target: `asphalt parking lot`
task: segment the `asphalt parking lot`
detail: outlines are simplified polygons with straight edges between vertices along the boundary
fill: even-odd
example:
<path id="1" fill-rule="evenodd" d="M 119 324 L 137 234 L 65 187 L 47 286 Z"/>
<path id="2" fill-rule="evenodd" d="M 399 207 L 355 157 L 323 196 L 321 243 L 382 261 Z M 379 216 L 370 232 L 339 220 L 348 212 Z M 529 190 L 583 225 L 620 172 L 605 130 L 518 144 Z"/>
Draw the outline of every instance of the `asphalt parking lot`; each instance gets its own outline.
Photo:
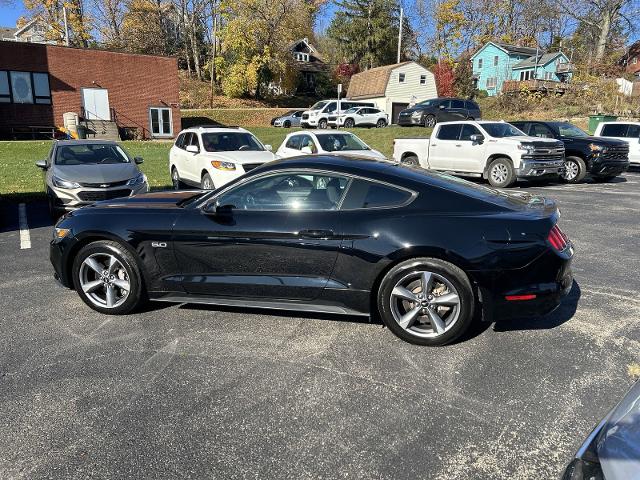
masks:
<path id="1" fill-rule="evenodd" d="M 17 204 L 3 206 L 0 234 L 0 478 L 353 478 L 506 479 L 557 478 L 585 436 L 632 384 L 626 367 L 640 360 L 640 297 L 640 172 L 630 172 L 617 183 L 523 187 L 556 199 L 562 210 L 561 226 L 576 245 L 574 289 L 559 309 L 545 318 L 483 326 L 457 344 L 439 348 L 418 347 L 402 342 L 379 324 L 356 318 L 156 304 L 140 314 L 123 317 L 103 316 L 89 309 L 74 292 L 56 286 L 47 254 L 51 230 L 43 203 L 27 204 L 21 232 Z"/>

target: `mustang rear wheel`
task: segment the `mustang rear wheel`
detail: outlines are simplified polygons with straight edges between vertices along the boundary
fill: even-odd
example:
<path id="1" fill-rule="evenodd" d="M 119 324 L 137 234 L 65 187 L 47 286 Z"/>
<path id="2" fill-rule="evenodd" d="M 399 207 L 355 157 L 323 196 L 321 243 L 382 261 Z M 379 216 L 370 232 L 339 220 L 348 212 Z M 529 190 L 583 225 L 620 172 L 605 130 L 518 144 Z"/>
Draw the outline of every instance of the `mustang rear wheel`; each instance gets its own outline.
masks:
<path id="1" fill-rule="evenodd" d="M 72 271 L 74 286 L 81 299 L 94 310 L 108 314 L 128 314 L 142 304 L 145 297 L 140 272 L 132 255 L 123 247 L 119 243 L 111 241 L 96 241 L 82 248 L 74 260 Z"/>
<path id="2" fill-rule="evenodd" d="M 382 281 L 378 294 L 378 308 L 384 322 L 393 333 L 403 340 L 420 345 L 443 345 L 454 341 L 468 329 L 472 320 L 475 300 L 469 279 L 461 269 L 450 263 L 435 258 L 417 258 L 400 263 L 389 271 Z"/>

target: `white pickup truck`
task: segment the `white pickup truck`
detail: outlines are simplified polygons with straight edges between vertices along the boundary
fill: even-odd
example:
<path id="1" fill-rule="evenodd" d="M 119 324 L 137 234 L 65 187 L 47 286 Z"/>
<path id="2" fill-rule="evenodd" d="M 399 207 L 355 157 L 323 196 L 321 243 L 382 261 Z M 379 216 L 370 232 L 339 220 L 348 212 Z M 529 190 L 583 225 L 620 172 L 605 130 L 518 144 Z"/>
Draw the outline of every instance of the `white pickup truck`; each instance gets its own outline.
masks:
<path id="1" fill-rule="evenodd" d="M 598 124 L 594 134 L 595 137 L 611 138 L 626 141 L 629 145 L 629 161 L 630 165 L 640 167 L 640 122 L 624 121 L 618 121 L 616 122 L 605 122 Z"/>
<path id="2" fill-rule="evenodd" d="M 502 121 L 460 121 L 437 123 L 430 138 L 403 138 L 394 140 L 394 160 L 403 163 L 465 176 L 484 177 L 494 187 L 508 187 L 519 179 L 557 179 L 564 169 L 564 144 L 558 140 L 528 136 L 510 124 Z"/>

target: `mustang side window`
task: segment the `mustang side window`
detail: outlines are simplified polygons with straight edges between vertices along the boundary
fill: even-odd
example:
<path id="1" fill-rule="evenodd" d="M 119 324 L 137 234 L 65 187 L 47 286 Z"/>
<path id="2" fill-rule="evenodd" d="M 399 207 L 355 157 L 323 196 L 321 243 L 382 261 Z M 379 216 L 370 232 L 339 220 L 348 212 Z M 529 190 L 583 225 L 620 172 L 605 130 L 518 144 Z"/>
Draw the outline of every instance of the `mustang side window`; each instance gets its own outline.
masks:
<path id="1" fill-rule="evenodd" d="M 311 172 L 290 172 L 260 178 L 241 185 L 219 196 L 216 200 L 217 206 L 230 205 L 239 210 L 289 210 L 293 211 L 304 210 L 336 210 L 345 192 L 348 182 L 348 178 L 337 174 L 318 174 Z"/>
<path id="2" fill-rule="evenodd" d="M 353 209 L 370 208 L 393 207 L 403 205 L 410 199 L 412 194 L 408 191 L 375 182 L 359 179 L 352 182 L 347 193 L 347 195 L 342 205 L 341 209 L 346 210 Z"/>

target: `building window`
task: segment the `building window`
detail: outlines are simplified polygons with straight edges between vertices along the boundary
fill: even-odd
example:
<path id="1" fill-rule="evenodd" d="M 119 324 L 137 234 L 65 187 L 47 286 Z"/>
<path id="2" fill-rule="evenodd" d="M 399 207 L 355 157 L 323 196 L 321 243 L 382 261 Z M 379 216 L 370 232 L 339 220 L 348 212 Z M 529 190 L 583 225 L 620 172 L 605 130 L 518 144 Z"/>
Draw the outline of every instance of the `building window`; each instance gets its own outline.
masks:
<path id="1" fill-rule="evenodd" d="M 37 104 L 51 104 L 51 95 L 49 83 L 49 77 L 47 73 L 14 71 L 0 71 L 0 103 Z"/>
<path id="2" fill-rule="evenodd" d="M 400 84 L 405 82 L 405 73 L 399 73 L 398 79 Z"/>
<path id="3" fill-rule="evenodd" d="M 157 137 L 164 137 L 172 136 L 173 132 L 172 127 L 172 114 L 170 108 L 158 108 L 154 107 L 150 109 L 150 124 L 152 136 Z"/>
<path id="4" fill-rule="evenodd" d="M 499 61 L 499 57 L 498 56 L 494 56 L 494 66 L 497 66 Z"/>
<path id="5" fill-rule="evenodd" d="M 481 58 L 479 59 L 478 60 L 478 69 L 482 69 L 483 63 L 483 59 Z"/>
<path id="6" fill-rule="evenodd" d="M 421 75 L 420 78 L 420 83 L 421 85 L 425 85 L 427 81 L 427 76 L 425 75 Z"/>
<path id="7" fill-rule="evenodd" d="M 496 88 L 497 81 L 496 77 L 489 77 L 488 79 L 487 77 L 487 81 L 486 85 L 487 89 L 492 89 Z"/>
<path id="8" fill-rule="evenodd" d="M 309 62 L 309 55 L 308 53 L 300 52 L 296 52 L 295 55 L 295 59 L 299 61 Z"/>
<path id="9" fill-rule="evenodd" d="M 638 63 L 638 57 L 634 57 L 632 61 L 632 65 L 633 63 L 634 65 Z"/>

